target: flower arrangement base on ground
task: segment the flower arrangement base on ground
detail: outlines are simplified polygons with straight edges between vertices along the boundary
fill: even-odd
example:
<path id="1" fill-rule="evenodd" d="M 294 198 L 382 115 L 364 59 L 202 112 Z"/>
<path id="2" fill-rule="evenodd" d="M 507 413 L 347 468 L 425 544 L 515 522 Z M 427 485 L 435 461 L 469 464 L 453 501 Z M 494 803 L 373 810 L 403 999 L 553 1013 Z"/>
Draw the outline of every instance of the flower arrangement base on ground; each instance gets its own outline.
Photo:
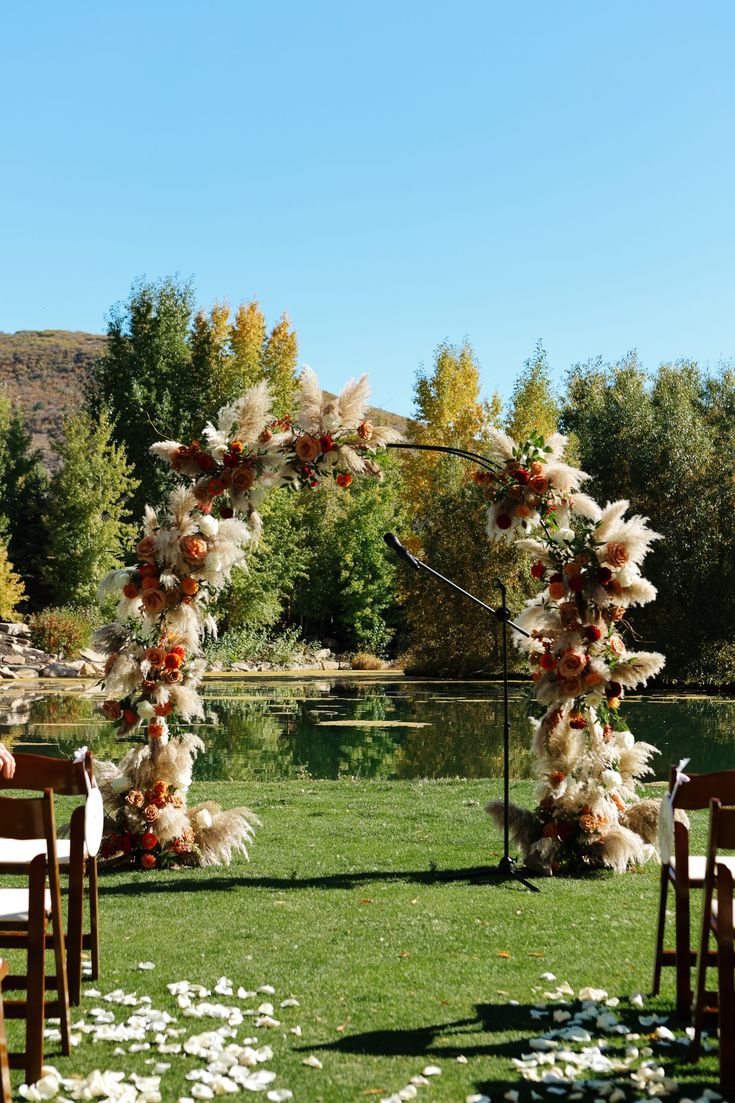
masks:
<path id="1" fill-rule="evenodd" d="M 183 865 L 228 865 L 237 851 L 246 854 L 258 818 L 245 807 L 224 810 L 211 800 L 187 809 L 186 799 L 196 755 L 205 748 L 203 741 L 191 732 L 153 741 L 130 750 L 120 763 L 96 762 L 95 770 L 111 825 L 103 841 L 102 858 L 120 865 L 127 865 L 145 870 Z"/>

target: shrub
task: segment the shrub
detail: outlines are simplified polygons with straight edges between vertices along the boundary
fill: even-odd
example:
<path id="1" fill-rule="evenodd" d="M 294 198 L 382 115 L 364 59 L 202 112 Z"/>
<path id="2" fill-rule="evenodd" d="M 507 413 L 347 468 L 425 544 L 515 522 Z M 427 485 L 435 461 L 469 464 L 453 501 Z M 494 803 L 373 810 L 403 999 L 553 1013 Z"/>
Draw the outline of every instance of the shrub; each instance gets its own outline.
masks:
<path id="1" fill-rule="evenodd" d="M 87 610 L 71 607 L 57 607 L 47 609 L 33 615 L 30 620 L 31 640 L 33 645 L 51 654 L 70 659 L 77 657 L 80 649 L 89 646 L 92 628 L 92 614 Z"/>
<path id="2" fill-rule="evenodd" d="M 297 628 L 289 628 L 279 632 L 269 632 L 265 628 L 245 628 L 229 630 L 218 640 L 210 642 L 205 648 L 206 658 L 215 666 L 226 669 L 236 662 L 246 661 L 256 663 L 267 662 L 277 667 L 287 667 L 301 665 L 313 658 L 314 647 L 301 639 Z"/>
<path id="3" fill-rule="evenodd" d="M 361 651 L 356 653 L 351 660 L 351 665 L 352 669 L 357 670 L 371 671 L 376 670 L 385 670 L 388 664 L 380 658 L 370 653 Z"/>

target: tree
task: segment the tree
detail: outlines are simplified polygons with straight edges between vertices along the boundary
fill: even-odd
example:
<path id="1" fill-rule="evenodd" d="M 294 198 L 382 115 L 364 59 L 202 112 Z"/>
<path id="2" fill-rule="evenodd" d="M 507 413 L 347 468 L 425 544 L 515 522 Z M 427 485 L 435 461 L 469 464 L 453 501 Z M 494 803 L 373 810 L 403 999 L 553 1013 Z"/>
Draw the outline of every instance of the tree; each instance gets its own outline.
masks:
<path id="1" fill-rule="evenodd" d="M 23 582 L 19 574 L 14 570 L 8 555 L 7 545 L 4 540 L 0 540 L 0 620 L 7 621 L 14 621 L 18 619 L 18 607 L 24 599 L 25 594 Z"/>
<path id="2" fill-rule="evenodd" d="M 31 446 L 32 439 L 21 413 L 13 407 L 6 395 L 0 393 L 0 536 L 5 537 L 7 553 L 23 583 L 24 596 L 23 605 L 32 611 L 43 607 L 49 597 L 43 581 L 43 564 L 47 535 L 43 521 L 48 489 L 48 478 L 42 465 L 40 452 Z"/>
<path id="3" fill-rule="evenodd" d="M 511 398 L 509 412 L 505 420 L 506 430 L 515 441 L 525 441 L 534 429 L 547 437 L 557 430 L 560 414 L 559 404 L 553 394 L 547 357 L 543 344 L 539 341 L 536 346 L 532 357 L 525 361 L 524 367 L 515 382 Z"/>
<path id="4" fill-rule="evenodd" d="M 46 576 L 55 603 L 80 605 L 94 603 L 98 582 L 126 558 L 126 547 L 135 539 L 137 528 L 128 523 L 130 501 L 138 485 L 123 446 L 114 443 L 112 422 L 104 408 L 96 419 L 84 412 L 69 417 L 64 424 L 64 435 L 56 449 L 62 465 L 51 481 L 48 510 L 45 520 L 49 534 Z"/>
<path id="5" fill-rule="evenodd" d="M 92 415 L 97 416 L 107 407 L 114 429 L 114 441 L 124 445 L 133 467 L 138 487 L 131 503 L 136 516 L 141 514 L 146 503 L 159 504 L 173 484 L 169 471 L 149 454 L 150 445 L 161 439 L 189 440 L 200 432 L 207 419 L 206 400 L 210 390 L 210 380 L 193 375 L 189 333 L 193 309 L 192 285 L 169 278 L 156 283 L 139 282 L 133 285 L 128 300 L 113 307 L 109 318 L 107 352 L 94 365 L 90 374 L 88 398 Z"/>

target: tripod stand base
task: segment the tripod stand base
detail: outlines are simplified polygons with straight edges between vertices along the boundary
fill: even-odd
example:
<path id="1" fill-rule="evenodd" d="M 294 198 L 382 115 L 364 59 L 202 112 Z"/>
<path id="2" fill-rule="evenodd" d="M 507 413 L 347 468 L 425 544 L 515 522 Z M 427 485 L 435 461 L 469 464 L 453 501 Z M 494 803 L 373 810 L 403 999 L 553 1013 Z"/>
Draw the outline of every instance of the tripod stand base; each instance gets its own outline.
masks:
<path id="1" fill-rule="evenodd" d="M 525 869 L 518 869 L 513 858 L 506 854 L 500 860 L 496 866 L 483 870 L 483 879 L 513 880 L 517 881 L 530 891 L 537 893 L 541 891 L 540 887 L 535 884 L 524 877 Z"/>

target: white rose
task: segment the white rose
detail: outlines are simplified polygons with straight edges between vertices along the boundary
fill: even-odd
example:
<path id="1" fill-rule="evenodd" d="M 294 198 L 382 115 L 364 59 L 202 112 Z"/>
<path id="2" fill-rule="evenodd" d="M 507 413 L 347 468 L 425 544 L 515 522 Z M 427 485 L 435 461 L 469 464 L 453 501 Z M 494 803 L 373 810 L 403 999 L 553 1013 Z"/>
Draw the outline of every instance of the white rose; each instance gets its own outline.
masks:
<path id="1" fill-rule="evenodd" d="M 212 573 L 217 574 L 222 570 L 222 560 L 219 554 L 211 553 L 205 557 L 204 564 L 205 570 Z"/>
<path id="2" fill-rule="evenodd" d="M 208 809 L 202 809 L 196 814 L 195 821 L 196 826 L 201 829 L 206 830 L 212 827 L 213 821 L 211 813 Z"/>
<path id="3" fill-rule="evenodd" d="M 616 732 L 616 743 L 621 749 L 628 750 L 632 747 L 635 741 L 633 734 L 629 730 Z"/>
<path id="4" fill-rule="evenodd" d="M 622 784 L 622 776 L 616 771 L 612 769 L 606 769 L 602 771 L 601 777 L 601 781 L 604 787 L 609 790 L 613 790 Z"/>
<path id="5" fill-rule="evenodd" d="M 575 534 L 573 529 L 566 527 L 562 527 L 557 530 L 555 538 L 558 543 L 568 543 L 574 540 Z"/>
<path id="6" fill-rule="evenodd" d="M 136 710 L 139 717 L 143 719 L 151 719 L 156 715 L 154 706 L 148 701 L 143 700 L 137 703 Z"/>
<path id="7" fill-rule="evenodd" d="M 203 515 L 199 524 L 199 529 L 202 534 L 209 539 L 215 537 L 218 531 L 219 523 L 217 519 L 209 515 Z"/>
<path id="8" fill-rule="evenodd" d="M 617 575 L 617 580 L 623 588 L 629 587 L 635 581 L 636 575 L 634 571 L 629 567 L 624 567 Z"/>
<path id="9" fill-rule="evenodd" d="M 126 775 L 121 776 L 110 783 L 110 787 L 116 795 L 127 792 L 133 785 L 132 779 Z"/>

